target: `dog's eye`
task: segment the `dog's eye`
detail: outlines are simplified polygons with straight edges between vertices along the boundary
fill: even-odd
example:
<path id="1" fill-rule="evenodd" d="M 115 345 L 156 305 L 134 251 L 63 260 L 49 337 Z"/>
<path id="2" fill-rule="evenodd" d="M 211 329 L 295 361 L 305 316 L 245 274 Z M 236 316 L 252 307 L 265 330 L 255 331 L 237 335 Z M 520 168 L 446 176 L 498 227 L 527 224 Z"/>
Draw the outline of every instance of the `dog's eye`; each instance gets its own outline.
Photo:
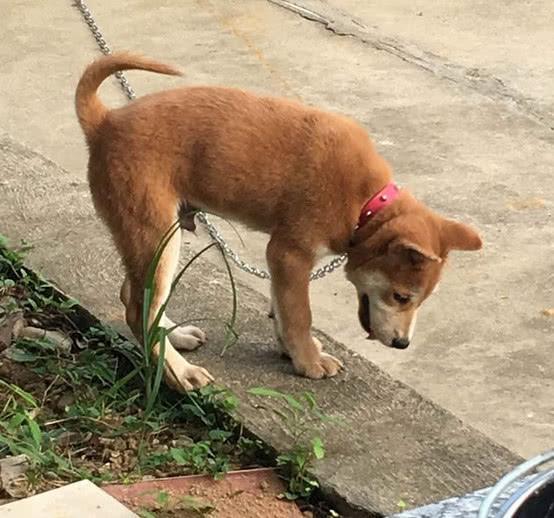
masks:
<path id="1" fill-rule="evenodd" d="M 394 291 L 393 296 L 394 300 L 400 304 L 403 305 L 407 304 L 411 299 L 410 295 L 405 295 Z"/>

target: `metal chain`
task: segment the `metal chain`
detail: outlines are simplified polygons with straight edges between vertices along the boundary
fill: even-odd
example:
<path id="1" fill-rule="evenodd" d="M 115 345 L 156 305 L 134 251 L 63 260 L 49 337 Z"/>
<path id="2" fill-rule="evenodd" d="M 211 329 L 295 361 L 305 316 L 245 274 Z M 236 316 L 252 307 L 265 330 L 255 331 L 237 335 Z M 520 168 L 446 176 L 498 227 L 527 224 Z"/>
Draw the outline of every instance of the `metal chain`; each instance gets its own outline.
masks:
<path id="1" fill-rule="evenodd" d="M 241 259 L 237 253 L 232 250 L 218 230 L 209 220 L 205 213 L 200 211 L 195 214 L 206 229 L 210 237 L 219 245 L 226 255 L 237 267 L 245 272 L 262 279 L 270 279 L 271 275 L 268 271 L 249 264 Z M 89 28 L 100 50 L 103 54 L 108 55 L 112 52 L 97 24 L 87 4 L 82 0 L 74 0 L 74 4 L 80 12 L 85 22 Z M 346 259 L 346 255 L 344 254 L 333 259 L 329 263 L 310 273 L 310 281 L 321 279 L 335 270 L 343 264 Z M 115 75 L 119 83 L 127 98 L 132 101 L 136 98 L 135 92 L 122 72 L 118 71 Z"/>
<path id="2" fill-rule="evenodd" d="M 75 0 L 75 5 L 79 10 L 90 31 L 94 37 L 99 48 L 104 55 L 109 55 L 112 51 L 103 36 L 93 17 L 91 12 L 83 0 Z M 118 70 L 115 75 L 120 84 L 122 89 L 129 100 L 134 100 L 136 96 L 135 92 L 122 72 Z"/>

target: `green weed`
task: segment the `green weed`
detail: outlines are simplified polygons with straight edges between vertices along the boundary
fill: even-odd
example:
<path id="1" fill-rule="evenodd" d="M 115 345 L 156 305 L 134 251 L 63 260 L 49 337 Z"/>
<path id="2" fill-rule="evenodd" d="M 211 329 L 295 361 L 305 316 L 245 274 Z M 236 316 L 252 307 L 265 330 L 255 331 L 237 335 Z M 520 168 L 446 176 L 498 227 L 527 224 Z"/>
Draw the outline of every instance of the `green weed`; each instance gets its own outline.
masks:
<path id="1" fill-rule="evenodd" d="M 164 491 L 158 491 L 154 496 L 154 504 L 148 509 L 141 509 L 138 511 L 140 518 L 156 518 L 156 511 L 171 513 L 174 515 L 185 513 L 187 517 L 193 515 L 200 517 L 206 516 L 213 512 L 216 508 L 209 502 L 189 495 L 181 496 L 176 496 Z"/>
<path id="2" fill-rule="evenodd" d="M 312 393 L 306 392 L 297 397 L 272 389 L 261 387 L 249 389 L 250 394 L 265 398 L 269 398 L 276 403 L 269 408 L 280 420 L 285 431 L 291 440 L 291 448 L 277 456 L 277 464 L 281 469 L 288 486 L 284 496 L 288 499 L 307 498 L 320 486 L 309 470 L 315 461 L 323 459 L 325 455 L 325 448 L 322 440 L 318 433 L 322 424 L 336 420 L 325 414 L 319 407 Z"/>
<path id="3" fill-rule="evenodd" d="M 40 406 L 32 395 L 16 385 L 0 381 L 0 386 L 7 391 L 9 395 L 5 400 L 3 407 L 0 411 L 0 457 L 8 454 L 16 456 L 24 453 L 31 465 L 31 475 L 40 470 L 53 470 L 71 476 L 78 476 L 79 472 L 72 467 L 69 461 L 56 453 L 52 447 L 52 436 L 41 427 L 37 418 L 40 412 Z"/>

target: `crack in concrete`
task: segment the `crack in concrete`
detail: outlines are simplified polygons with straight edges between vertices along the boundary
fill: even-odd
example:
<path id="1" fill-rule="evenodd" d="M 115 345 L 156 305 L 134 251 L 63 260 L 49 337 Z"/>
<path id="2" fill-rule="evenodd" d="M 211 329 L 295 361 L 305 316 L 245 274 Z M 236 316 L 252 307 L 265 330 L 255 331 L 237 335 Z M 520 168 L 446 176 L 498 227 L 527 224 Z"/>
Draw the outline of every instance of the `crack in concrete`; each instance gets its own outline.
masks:
<path id="1" fill-rule="evenodd" d="M 391 54 L 410 64 L 417 66 L 439 77 L 471 89 L 493 100 L 502 102 L 550 130 L 554 130 L 551 114 L 547 111 L 542 110 L 535 105 L 535 101 L 506 85 L 502 79 L 490 75 L 477 68 L 468 68 L 448 61 L 439 55 L 423 50 L 416 46 L 400 42 L 394 39 L 379 34 L 360 21 L 353 18 L 348 14 L 326 4 L 324 13 L 318 11 L 313 8 L 288 0 L 267 0 L 271 3 L 294 13 L 310 21 L 321 24 L 326 29 L 339 36 L 351 37 L 378 50 Z M 321 5 L 319 0 L 311 0 Z"/>

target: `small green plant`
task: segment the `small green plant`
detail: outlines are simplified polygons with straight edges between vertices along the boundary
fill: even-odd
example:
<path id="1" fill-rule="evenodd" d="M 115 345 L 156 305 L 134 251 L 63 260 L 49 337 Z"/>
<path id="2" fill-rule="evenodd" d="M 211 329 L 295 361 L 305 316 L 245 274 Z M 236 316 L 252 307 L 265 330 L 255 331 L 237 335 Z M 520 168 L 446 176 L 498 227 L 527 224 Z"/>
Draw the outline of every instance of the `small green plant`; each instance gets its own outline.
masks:
<path id="1" fill-rule="evenodd" d="M 191 473 L 206 473 L 214 476 L 215 480 L 220 478 L 230 470 L 230 457 L 216 444 L 220 441 L 212 441 L 208 440 L 196 442 L 189 446 L 185 447 L 177 447 L 171 448 L 166 452 L 150 455 L 145 457 L 142 467 L 150 469 L 173 463 L 178 466 L 186 466 Z"/>
<path id="2" fill-rule="evenodd" d="M 0 457 L 6 454 L 17 455 L 24 454 L 31 464 L 31 470 L 30 475 L 42 468 L 55 470 L 73 476 L 78 475 L 78 471 L 73 468 L 68 460 L 58 455 L 52 447 L 52 437 L 42 429 L 37 419 L 40 410 L 40 406 L 33 396 L 16 385 L 7 383 L 0 379 L 0 386 L 10 394 L 7 398 L 0 412 Z"/>
<path id="3" fill-rule="evenodd" d="M 23 265 L 27 252 L 32 249 L 29 245 L 23 242 L 19 248 L 9 248 L 7 238 L 0 234 L 0 249 L 2 249 L 2 254 L 0 254 L 0 277 L 5 281 L 8 277 L 12 277 L 9 273 L 13 275 L 18 276 Z"/>
<path id="4" fill-rule="evenodd" d="M 285 431 L 291 439 L 291 447 L 277 457 L 277 463 L 281 468 L 288 485 L 284 497 L 291 500 L 309 497 L 313 491 L 319 487 L 317 480 L 308 471 L 315 461 L 323 459 L 325 455 L 325 448 L 318 431 L 321 424 L 334 420 L 321 411 L 312 393 L 304 392 L 297 397 L 272 389 L 261 387 L 249 389 L 248 393 L 273 400 L 276 404 L 271 407 L 271 411 L 277 415 L 283 425 Z"/>
<path id="5" fill-rule="evenodd" d="M 188 516 L 196 516 L 200 518 L 208 515 L 216 509 L 212 504 L 204 500 L 189 495 L 181 496 L 176 496 L 165 491 L 158 491 L 154 496 L 154 504 L 148 509 L 139 509 L 139 515 L 142 518 L 156 518 L 156 514 L 154 511 L 169 513 L 172 515 L 181 515 L 184 513 Z"/>

